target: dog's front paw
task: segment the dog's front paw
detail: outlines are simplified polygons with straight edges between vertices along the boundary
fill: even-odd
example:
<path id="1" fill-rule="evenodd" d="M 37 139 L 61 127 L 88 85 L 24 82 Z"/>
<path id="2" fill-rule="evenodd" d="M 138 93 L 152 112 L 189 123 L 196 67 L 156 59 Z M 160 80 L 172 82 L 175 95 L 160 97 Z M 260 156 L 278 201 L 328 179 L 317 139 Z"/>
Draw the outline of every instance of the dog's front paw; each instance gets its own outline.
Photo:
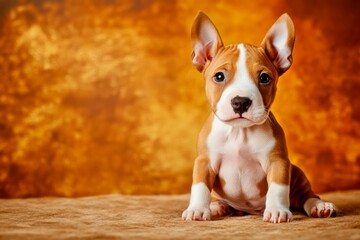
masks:
<path id="1" fill-rule="evenodd" d="M 266 207 L 266 208 L 263 215 L 263 220 L 266 222 L 274 223 L 289 222 L 292 220 L 292 214 L 288 208 L 284 207 L 277 207 L 273 206 L 275 207 Z"/>
<path id="2" fill-rule="evenodd" d="M 182 219 L 185 220 L 191 221 L 196 220 L 211 220 L 211 211 L 209 207 L 193 207 L 189 206 L 182 214 Z"/>

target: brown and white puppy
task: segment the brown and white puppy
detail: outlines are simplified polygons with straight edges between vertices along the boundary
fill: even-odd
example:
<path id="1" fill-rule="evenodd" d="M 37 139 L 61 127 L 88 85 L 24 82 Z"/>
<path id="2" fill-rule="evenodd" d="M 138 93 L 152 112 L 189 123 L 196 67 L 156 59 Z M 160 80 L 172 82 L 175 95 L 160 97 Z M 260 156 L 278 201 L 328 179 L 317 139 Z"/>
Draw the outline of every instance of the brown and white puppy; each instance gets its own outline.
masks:
<path id="1" fill-rule="evenodd" d="M 213 217 L 219 217 L 231 214 L 263 214 L 263 221 L 276 223 L 289 221 L 293 218 L 290 209 L 303 210 L 310 216 L 317 217 L 327 217 L 336 215 L 336 207 L 331 203 L 323 202 L 313 192 L 308 181 L 303 172 L 289 161 L 284 133 L 281 127 L 270 110 L 275 97 L 278 78 L 292 65 L 292 53 L 295 37 L 295 32 L 293 22 L 287 14 L 283 14 L 273 25 L 267 33 L 259 48 L 245 43 L 224 46 L 216 27 L 204 13 L 200 12 L 193 25 L 191 35 L 193 49 L 192 60 L 194 65 L 202 74 L 206 83 L 206 94 L 212 111 L 200 133 L 198 141 L 198 155 L 195 161 L 193 172 L 193 181 L 189 206 L 182 214 L 183 220 L 209 220 Z"/>

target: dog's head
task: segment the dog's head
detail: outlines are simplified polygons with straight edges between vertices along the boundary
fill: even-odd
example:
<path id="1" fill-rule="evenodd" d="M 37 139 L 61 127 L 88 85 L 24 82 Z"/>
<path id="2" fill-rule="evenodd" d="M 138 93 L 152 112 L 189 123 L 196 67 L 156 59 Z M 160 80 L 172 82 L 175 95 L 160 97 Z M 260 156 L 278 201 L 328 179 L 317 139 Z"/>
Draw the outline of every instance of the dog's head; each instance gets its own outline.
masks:
<path id="1" fill-rule="evenodd" d="M 193 50 L 192 57 L 192 61 L 195 67 L 202 73 L 206 83 L 206 94 L 212 109 L 216 116 L 222 121 L 235 126 L 248 127 L 255 125 L 259 125 L 265 122 L 268 116 L 271 105 L 275 99 L 277 81 L 279 76 L 285 72 L 292 64 L 292 53 L 295 37 L 295 32 L 293 22 L 287 14 L 283 14 L 273 25 L 267 33 L 260 46 L 256 47 L 248 44 L 237 44 L 224 46 L 220 36 L 216 28 L 212 22 L 204 13 L 200 12 L 196 18 L 192 28 L 191 35 Z"/>

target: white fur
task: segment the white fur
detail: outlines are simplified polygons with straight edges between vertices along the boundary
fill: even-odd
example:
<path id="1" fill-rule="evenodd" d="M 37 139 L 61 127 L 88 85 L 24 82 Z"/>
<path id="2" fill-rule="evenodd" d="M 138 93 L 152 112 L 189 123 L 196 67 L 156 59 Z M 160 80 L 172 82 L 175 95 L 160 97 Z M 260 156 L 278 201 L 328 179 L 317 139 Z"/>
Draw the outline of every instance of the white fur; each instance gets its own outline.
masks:
<path id="1" fill-rule="evenodd" d="M 209 207 L 211 200 L 210 192 L 208 188 L 205 184 L 206 183 L 199 182 L 201 183 L 194 184 L 191 189 L 191 193 L 190 204 L 191 207 Z"/>
<path id="2" fill-rule="evenodd" d="M 190 203 L 188 208 L 183 212 L 182 217 L 185 220 L 210 220 L 211 216 L 210 207 L 211 197 L 210 192 L 208 188 L 205 184 L 205 183 L 200 182 L 193 185 L 192 184 L 191 192 Z"/>
<path id="3" fill-rule="evenodd" d="M 292 217 L 292 214 L 289 209 L 290 205 L 290 197 L 289 199 L 290 191 L 290 187 L 287 185 L 280 184 L 273 182 L 272 182 L 269 187 L 268 192 L 266 198 L 266 207 L 264 213 L 264 220 L 276 223 L 279 222 L 290 221 Z"/>
<path id="4" fill-rule="evenodd" d="M 269 206 L 278 206 L 282 207 L 289 208 L 290 204 L 289 196 L 290 192 L 290 187 L 287 185 L 279 184 L 274 182 L 272 183 L 271 183 L 269 188 L 268 189 L 266 204 Z"/>
<path id="5" fill-rule="evenodd" d="M 231 99 L 237 96 L 250 98 L 252 100 L 252 104 L 248 110 L 248 111 L 242 114 L 243 117 L 248 119 L 251 121 L 238 119 L 237 126 L 243 127 L 247 127 L 251 125 L 263 123 L 262 122 L 266 119 L 267 113 L 266 113 L 261 94 L 253 80 L 251 78 L 248 70 L 246 64 L 247 53 L 245 48 L 243 44 L 239 44 L 238 48 L 240 52 L 240 57 L 237 63 L 237 69 L 236 73 L 234 77 L 234 81 L 225 89 L 218 103 L 216 108 L 217 110 L 216 114 L 220 119 L 224 120 L 228 120 L 237 118 L 240 116 L 236 113 L 235 113 L 231 105 Z"/>
<path id="6" fill-rule="evenodd" d="M 265 202 L 265 192 L 260 192 L 259 187 L 259 183 L 265 190 L 267 186 L 265 170 L 267 166 L 268 155 L 275 145 L 275 139 L 272 133 L 271 127 L 267 124 L 246 128 L 234 127 L 224 123 L 215 117 L 212 126 L 212 130 L 208 137 L 207 142 L 209 151 L 210 163 L 213 170 L 225 184 L 223 187 L 224 201 L 235 209 L 251 213 L 258 214 L 264 210 Z M 222 199 L 222 197 L 215 194 L 216 197 Z"/>
<path id="7" fill-rule="evenodd" d="M 258 92 L 258 89 L 251 79 L 246 63 L 247 53 L 245 48 L 243 44 L 238 44 L 238 48 L 240 52 L 240 57 L 237 63 L 237 71 L 235 76 L 235 80 L 232 86 L 229 86 L 229 88 L 235 87 L 235 90 L 241 89 L 246 94 L 250 97 L 255 94 L 254 93 L 254 92 Z"/>

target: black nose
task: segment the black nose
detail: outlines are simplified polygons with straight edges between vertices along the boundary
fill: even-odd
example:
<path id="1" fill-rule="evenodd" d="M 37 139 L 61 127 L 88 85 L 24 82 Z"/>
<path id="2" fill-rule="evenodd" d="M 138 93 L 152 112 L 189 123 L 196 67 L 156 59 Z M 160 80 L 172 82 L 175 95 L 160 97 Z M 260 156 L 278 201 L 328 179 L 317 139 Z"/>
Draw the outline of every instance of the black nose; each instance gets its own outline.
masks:
<path id="1" fill-rule="evenodd" d="M 231 106 L 232 106 L 235 113 L 239 113 L 240 115 L 248 110 L 252 103 L 252 102 L 248 97 L 244 97 L 236 96 L 231 101 Z"/>

